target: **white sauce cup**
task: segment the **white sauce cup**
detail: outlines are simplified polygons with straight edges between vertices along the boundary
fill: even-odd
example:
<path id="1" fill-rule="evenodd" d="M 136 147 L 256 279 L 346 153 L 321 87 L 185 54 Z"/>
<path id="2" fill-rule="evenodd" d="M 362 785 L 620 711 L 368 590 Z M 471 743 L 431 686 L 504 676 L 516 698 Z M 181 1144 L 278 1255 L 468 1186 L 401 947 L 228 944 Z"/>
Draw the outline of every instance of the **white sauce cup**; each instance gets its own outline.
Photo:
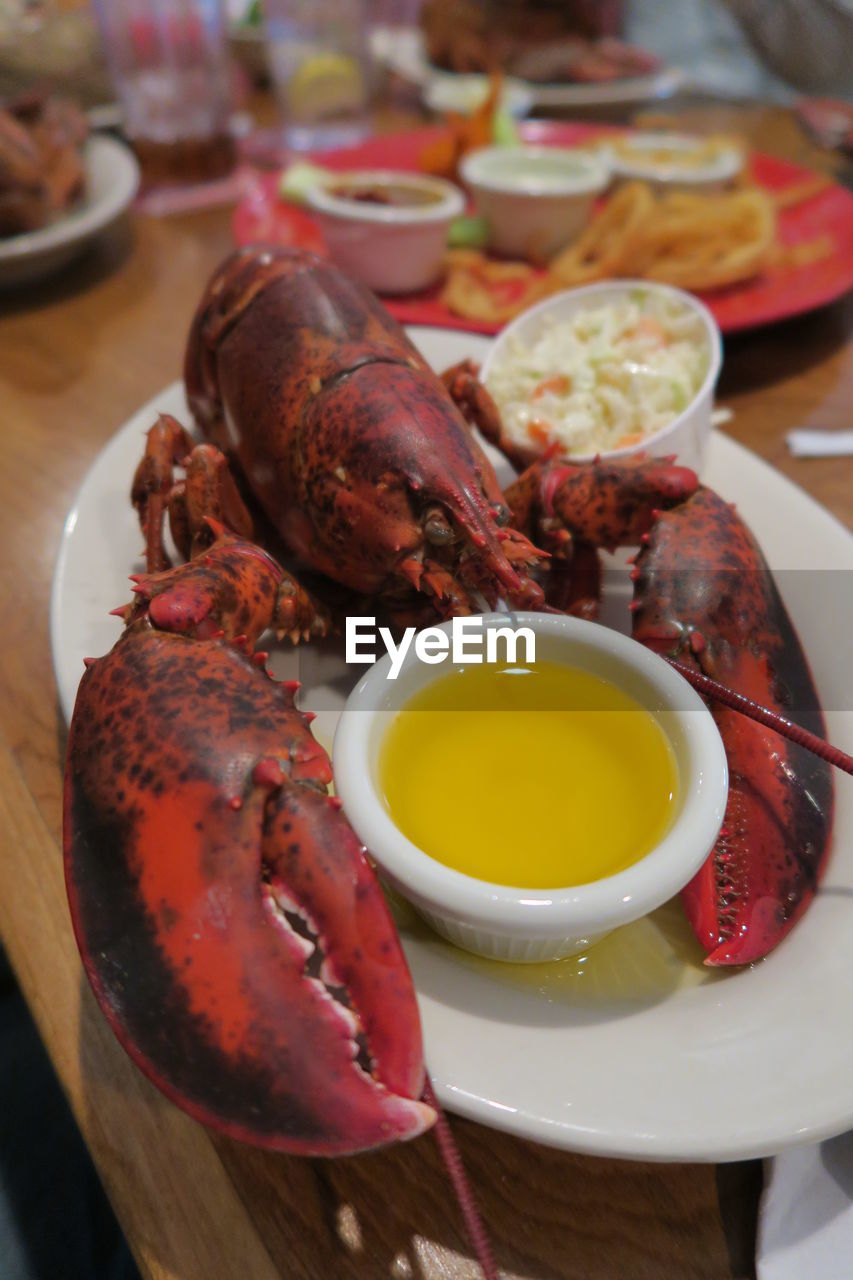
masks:
<path id="1" fill-rule="evenodd" d="M 340 269 L 378 293 L 397 294 L 418 291 L 435 282 L 441 274 L 449 227 L 452 221 L 464 212 L 465 201 L 462 192 L 451 183 L 430 176 L 387 170 L 366 170 L 339 174 L 312 187 L 306 195 L 306 202 L 320 226 L 331 258 Z M 432 199 L 428 204 L 398 205 L 371 203 L 350 199 L 337 193 L 347 189 L 360 190 L 369 187 L 410 188 Z"/>
<path id="2" fill-rule="evenodd" d="M 722 190 L 738 176 L 744 166 L 744 153 L 733 143 L 720 142 L 709 156 L 697 164 L 688 158 L 705 146 L 705 139 L 697 136 L 656 132 L 642 132 L 627 135 L 616 143 L 603 143 L 601 150 L 616 178 L 624 180 L 642 180 L 662 191 L 700 192 Z M 665 161 L 659 157 L 662 151 L 671 153 Z"/>
<path id="3" fill-rule="evenodd" d="M 379 767 L 381 745 L 396 713 L 417 693 L 452 670 L 449 660 L 435 666 L 420 662 L 411 646 L 396 681 L 387 680 L 390 658 L 379 659 L 352 691 L 338 724 L 332 751 L 336 788 L 351 824 L 377 862 L 382 873 L 437 932 L 464 949 L 494 959 L 518 963 L 544 962 L 583 951 L 614 929 L 646 915 L 680 891 L 705 861 L 717 838 L 727 802 L 728 772 L 724 746 L 709 710 L 689 685 L 659 656 L 622 634 L 603 626 L 567 616 L 523 613 L 484 615 L 484 628 L 529 626 L 536 635 L 536 658 L 584 669 L 619 686 L 657 718 L 672 745 L 679 777 L 676 813 L 667 832 L 653 850 L 624 871 L 586 884 L 545 889 L 510 887 L 471 877 L 442 864 L 415 846 L 395 824 L 383 801 Z M 562 797 L 555 794 L 550 812 L 530 816 L 530 840 L 535 842 L 538 824 L 572 822 L 572 814 L 561 809 Z M 512 779 L 512 742 L 507 742 L 507 776 Z M 525 849 L 519 849 L 519 865 L 524 866 Z"/>
<path id="4" fill-rule="evenodd" d="M 496 146 L 476 150 L 465 156 L 460 166 L 460 177 L 471 192 L 478 213 L 488 220 L 490 231 L 490 246 L 498 252 L 540 260 L 546 260 L 574 240 L 590 218 L 594 199 L 609 185 L 610 173 L 606 159 L 599 153 L 578 149 L 541 146 Z"/>

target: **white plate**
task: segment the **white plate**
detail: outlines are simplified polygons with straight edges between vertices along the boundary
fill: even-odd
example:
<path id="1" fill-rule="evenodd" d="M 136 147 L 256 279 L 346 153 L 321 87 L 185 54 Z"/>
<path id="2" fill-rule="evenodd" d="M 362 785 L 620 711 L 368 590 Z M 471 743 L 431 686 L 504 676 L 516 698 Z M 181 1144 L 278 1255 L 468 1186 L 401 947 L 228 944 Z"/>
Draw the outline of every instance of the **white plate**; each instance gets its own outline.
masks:
<path id="1" fill-rule="evenodd" d="M 676 68 L 666 68 L 653 73 L 601 84 L 541 83 L 516 79 L 531 94 L 531 109 L 586 107 L 639 104 L 666 99 L 682 88 L 686 81 L 685 73 Z M 370 47 L 374 58 L 408 82 L 425 87 L 436 77 L 450 78 L 454 74 L 435 67 L 427 60 L 421 33 L 417 28 L 392 28 L 379 26 L 370 33 Z"/>
<path id="2" fill-rule="evenodd" d="M 853 963 L 853 783 L 839 776 L 835 847 L 828 874 L 809 913 L 773 955 L 750 971 L 713 974 L 702 968 L 678 902 L 605 940 L 586 961 L 517 970 L 467 956 L 438 939 L 403 910 L 401 931 L 420 999 L 428 1065 L 441 1100 L 449 1109 L 525 1137 L 577 1151 L 652 1159 L 730 1159 L 751 1157 L 822 1138 L 853 1126 L 853 1023 L 850 1016 Z M 832 517 L 775 471 L 722 435 L 713 435 L 706 481 L 739 505 L 769 556 L 810 657 L 825 707 L 831 739 L 853 751 L 853 713 L 846 711 L 853 604 L 845 585 L 853 568 L 853 538 Z M 70 716 L 84 655 L 105 653 L 119 633 L 119 623 L 106 612 L 129 598 L 127 574 L 139 566 L 141 540 L 127 494 L 146 430 L 158 409 L 188 420 L 182 387 L 177 382 L 156 397 L 119 430 L 94 462 L 65 526 L 52 591 L 51 638 L 61 705 Z M 338 659 L 313 674 L 306 649 L 298 672 L 306 681 L 302 705 L 322 708 L 314 729 L 327 746 L 347 687 Z M 469 355 L 482 360 L 489 340 L 460 332 L 415 328 L 410 334 L 437 369 Z M 507 777 L 512 775 L 512 742 L 506 743 Z M 531 838 L 535 838 L 537 815 L 530 814 Z"/>
<path id="3" fill-rule="evenodd" d="M 93 236 L 105 228 L 129 206 L 139 185 L 139 167 L 133 154 L 126 146 L 109 137 L 96 135 L 87 140 L 84 157 L 86 184 L 83 196 L 68 212 L 51 224 L 38 230 L 0 239 L 0 289 L 15 287 L 38 280 L 54 272 L 81 253 Z"/>

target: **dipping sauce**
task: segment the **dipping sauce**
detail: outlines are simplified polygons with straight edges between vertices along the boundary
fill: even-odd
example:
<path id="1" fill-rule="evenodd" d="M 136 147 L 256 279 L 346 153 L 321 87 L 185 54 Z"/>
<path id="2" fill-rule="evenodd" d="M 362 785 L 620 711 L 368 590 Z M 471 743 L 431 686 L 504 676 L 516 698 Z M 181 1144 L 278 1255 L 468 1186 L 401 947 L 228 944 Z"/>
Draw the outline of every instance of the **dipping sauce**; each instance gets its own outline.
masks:
<path id="1" fill-rule="evenodd" d="M 336 198 L 362 204 L 379 205 L 398 208 L 419 208 L 437 205 L 443 198 L 434 191 L 401 183 L 373 183 L 367 182 L 362 184 L 341 184 L 327 188 L 329 193 Z"/>
<path id="2" fill-rule="evenodd" d="M 476 878 L 508 886 L 538 888 L 577 886 L 620 872 L 646 855 L 663 838 L 675 814 L 678 786 L 677 766 L 672 746 L 657 719 L 622 689 L 583 670 L 541 660 L 533 665 L 482 664 L 454 670 L 419 693 L 396 715 L 380 748 L 379 777 L 386 808 L 398 828 L 421 850 L 446 865 Z"/>

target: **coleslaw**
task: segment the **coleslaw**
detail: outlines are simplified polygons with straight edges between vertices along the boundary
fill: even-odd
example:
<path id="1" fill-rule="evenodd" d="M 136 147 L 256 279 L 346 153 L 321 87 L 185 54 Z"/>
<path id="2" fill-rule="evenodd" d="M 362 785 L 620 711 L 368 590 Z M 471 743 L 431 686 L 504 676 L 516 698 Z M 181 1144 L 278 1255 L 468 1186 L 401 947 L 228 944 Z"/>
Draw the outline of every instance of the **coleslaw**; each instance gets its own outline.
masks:
<path id="1" fill-rule="evenodd" d="M 542 334 L 529 346 L 519 338 L 509 341 L 506 357 L 490 371 L 485 384 L 498 405 L 506 434 L 518 445 L 543 450 L 556 442 L 568 456 L 592 454 L 632 446 L 671 423 L 693 401 L 708 372 L 711 354 L 701 318 L 676 298 L 637 288 L 618 300 L 578 311 L 572 318 L 559 321 L 545 317 Z"/>

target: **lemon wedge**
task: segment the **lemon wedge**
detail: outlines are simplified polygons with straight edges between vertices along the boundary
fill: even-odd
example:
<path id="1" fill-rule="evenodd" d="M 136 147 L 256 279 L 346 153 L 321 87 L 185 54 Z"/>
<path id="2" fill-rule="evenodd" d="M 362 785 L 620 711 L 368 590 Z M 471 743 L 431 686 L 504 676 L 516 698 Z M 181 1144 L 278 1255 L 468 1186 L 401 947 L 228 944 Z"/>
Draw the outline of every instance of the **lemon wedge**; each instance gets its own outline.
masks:
<path id="1" fill-rule="evenodd" d="M 322 53 L 308 58 L 293 75 L 287 89 L 287 103 L 291 118 L 314 121 L 333 117 L 360 108 L 365 100 L 365 86 L 360 67 L 354 58 L 342 54 Z"/>

